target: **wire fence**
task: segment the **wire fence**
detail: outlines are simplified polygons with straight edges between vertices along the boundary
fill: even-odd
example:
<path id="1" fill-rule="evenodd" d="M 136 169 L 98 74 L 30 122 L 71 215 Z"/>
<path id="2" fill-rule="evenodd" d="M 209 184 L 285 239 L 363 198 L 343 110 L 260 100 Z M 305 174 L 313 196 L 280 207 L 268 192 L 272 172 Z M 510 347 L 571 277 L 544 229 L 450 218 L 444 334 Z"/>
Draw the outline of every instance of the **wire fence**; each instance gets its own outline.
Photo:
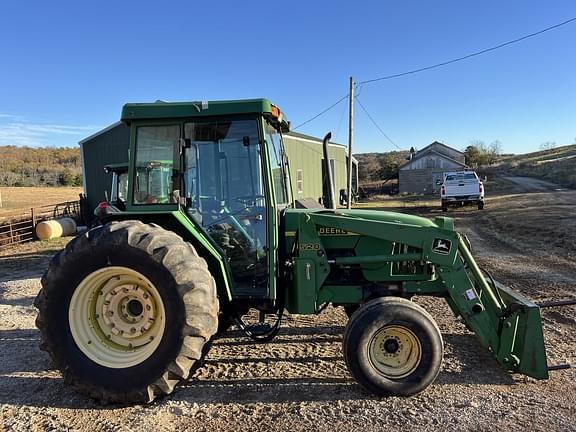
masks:
<path id="1" fill-rule="evenodd" d="M 80 201 L 70 201 L 56 204 L 35 207 L 30 209 L 30 214 L 13 220 L 0 222 L 0 252 L 15 245 L 36 240 L 35 229 L 37 224 L 46 220 L 57 219 L 63 217 L 69 217 L 74 219 L 78 222 L 80 218 Z"/>

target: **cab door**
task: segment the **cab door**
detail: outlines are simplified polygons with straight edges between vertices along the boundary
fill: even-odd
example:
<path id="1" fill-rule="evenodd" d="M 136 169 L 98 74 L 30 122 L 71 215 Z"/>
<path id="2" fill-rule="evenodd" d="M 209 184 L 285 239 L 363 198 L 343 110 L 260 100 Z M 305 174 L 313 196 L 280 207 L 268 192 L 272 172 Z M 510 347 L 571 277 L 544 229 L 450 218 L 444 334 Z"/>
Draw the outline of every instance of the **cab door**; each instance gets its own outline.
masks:
<path id="1" fill-rule="evenodd" d="M 203 121 L 186 123 L 184 127 L 185 140 L 183 178 L 186 201 L 186 211 L 189 217 L 202 226 L 219 248 L 229 265 L 232 273 L 234 297 L 247 297 L 254 298 L 269 296 L 268 247 L 266 197 L 259 136 L 259 122 L 255 119 L 239 119 L 227 120 L 219 119 L 214 121 Z"/>

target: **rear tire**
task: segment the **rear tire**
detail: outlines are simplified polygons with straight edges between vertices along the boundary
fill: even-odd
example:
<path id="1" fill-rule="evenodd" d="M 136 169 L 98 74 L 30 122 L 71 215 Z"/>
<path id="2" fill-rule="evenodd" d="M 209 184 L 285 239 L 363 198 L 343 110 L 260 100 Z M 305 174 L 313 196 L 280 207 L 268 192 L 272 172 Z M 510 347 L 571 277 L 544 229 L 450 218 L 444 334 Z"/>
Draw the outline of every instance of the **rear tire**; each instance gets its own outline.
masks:
<path id="1" fill-rule="evenodd" d="M 448 210 L 448 204 L 444 201 L 442 201 L 441 207 L 443 212 L 447 212 Z"/>
<path id="2" fill-rule="evenodd" d="M 478 210 L 482 210 L 484 207 L 484 203 L 483 201 L 479 201 L 477 205 Z"/>
<path id="3" fill-rule="evenodd" d="M 345 330 L 343 343 L 344 355 L 349 371 L 359 383 L 369 391 L 379 395 L 394 395 L 407 396 L 421 392 L 434 381 L 441 367 L 443 355 L 443 341 L 439 330 L 433 319 L 424 309 L 410 301 L 395 297 L 375 299 L 365 304 L 352 316 Z"/>
<path id="4" fill-rule="evenodd" d="M 198 256 L 193 247 L 175 234 L 155 225 L 132 221 L 112 223 L 95 228 L 71 241 L 66 248 L 54 257 L 42 279 L 42 289 L 34 302 L 39 311 L 36 323 L 41 332 L 42 340 L 41 348 L 49 352 L 56 366 L 62 373 L 66 382 L 81 392 L 103 403 L 139 403 L 152 401 L 155 397 L 171 393 L 177 383 L 188 378 L 190 371 L 199 363 L 210 340 L 217 328 L 218 303 L 215 284 L 204 260 Z"/>

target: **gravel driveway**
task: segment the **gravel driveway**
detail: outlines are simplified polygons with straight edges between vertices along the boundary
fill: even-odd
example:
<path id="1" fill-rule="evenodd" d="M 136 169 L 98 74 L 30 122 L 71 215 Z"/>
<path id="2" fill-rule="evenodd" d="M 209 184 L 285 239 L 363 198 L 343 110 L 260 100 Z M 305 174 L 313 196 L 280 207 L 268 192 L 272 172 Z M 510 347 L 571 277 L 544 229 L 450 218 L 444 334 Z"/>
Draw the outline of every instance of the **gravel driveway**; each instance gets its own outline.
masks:
<path id="1" fill-rule="evenodd" d="M 172 395 L 147 406 L 122 407 L 100 406 L 71 390 L 51 367 L 48 355 L 38 349 L 39 334 L 34 325 L 36 311 L 31 304 L 40 287 L 39 278 L 49 258 L 50 250 L 39 253 L 17 250 L 13 256 L 0 258 L 0 429 L 13 431 L 46 430 L 113 431 L 147 430 L 154 431 L 185 430 L 324 431 L 433 430 L 536 430 L 557 431 L 576 430 L 576 374 L 574 370 L 555 372 L 549 381 L 538 381 L 504 372 L 461 323 L 456 322 L 443 299 L 417 299 L 437 320 L 446 344 L 443 368 L 435 383 L 419 395 L 408 398 L 378 398 L 367 393 L 352 380 L 342 358 L 341 341 L 346 318 L 341 310 L 329 308 L 316 317 L 288 315 L 280 335 L 271 344 L 257 345 L 233 330 L 216 341 L 203 367 Z M 469 235 L 476 258 L 501 281 L 535 299 L 575 297 L 576 266 L 570 242 L 554 254 L 537 252 L 547 246 L 518 229 L 511 238 L 503 224 L 491 219 L 517 198 L 509 197 L 500 204 L 496 199 L 482 212 L 463 210 L 453 213 L 458 227 Z M 544 310 L 543 319 L 550 362 L 575 361 L 575 306 Z M 576 192 L 564 196 L 576 203 Z"/>

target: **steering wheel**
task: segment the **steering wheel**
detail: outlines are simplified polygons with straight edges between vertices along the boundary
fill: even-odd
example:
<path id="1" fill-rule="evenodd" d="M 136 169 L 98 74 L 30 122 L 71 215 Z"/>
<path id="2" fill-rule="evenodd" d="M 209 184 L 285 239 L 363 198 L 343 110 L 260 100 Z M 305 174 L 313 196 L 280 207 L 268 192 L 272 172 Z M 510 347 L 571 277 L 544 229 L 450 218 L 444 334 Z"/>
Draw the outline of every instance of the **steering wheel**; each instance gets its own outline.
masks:
<path id="1" fill-rule="evenodd" d="M 248 207 L 252 206 L 256 206 L 256 201 L 260 199 L 265 199 L 265 195 L 252 195 L 250 196 L 239 196 L 235 198 L 236 201 Z"/>

